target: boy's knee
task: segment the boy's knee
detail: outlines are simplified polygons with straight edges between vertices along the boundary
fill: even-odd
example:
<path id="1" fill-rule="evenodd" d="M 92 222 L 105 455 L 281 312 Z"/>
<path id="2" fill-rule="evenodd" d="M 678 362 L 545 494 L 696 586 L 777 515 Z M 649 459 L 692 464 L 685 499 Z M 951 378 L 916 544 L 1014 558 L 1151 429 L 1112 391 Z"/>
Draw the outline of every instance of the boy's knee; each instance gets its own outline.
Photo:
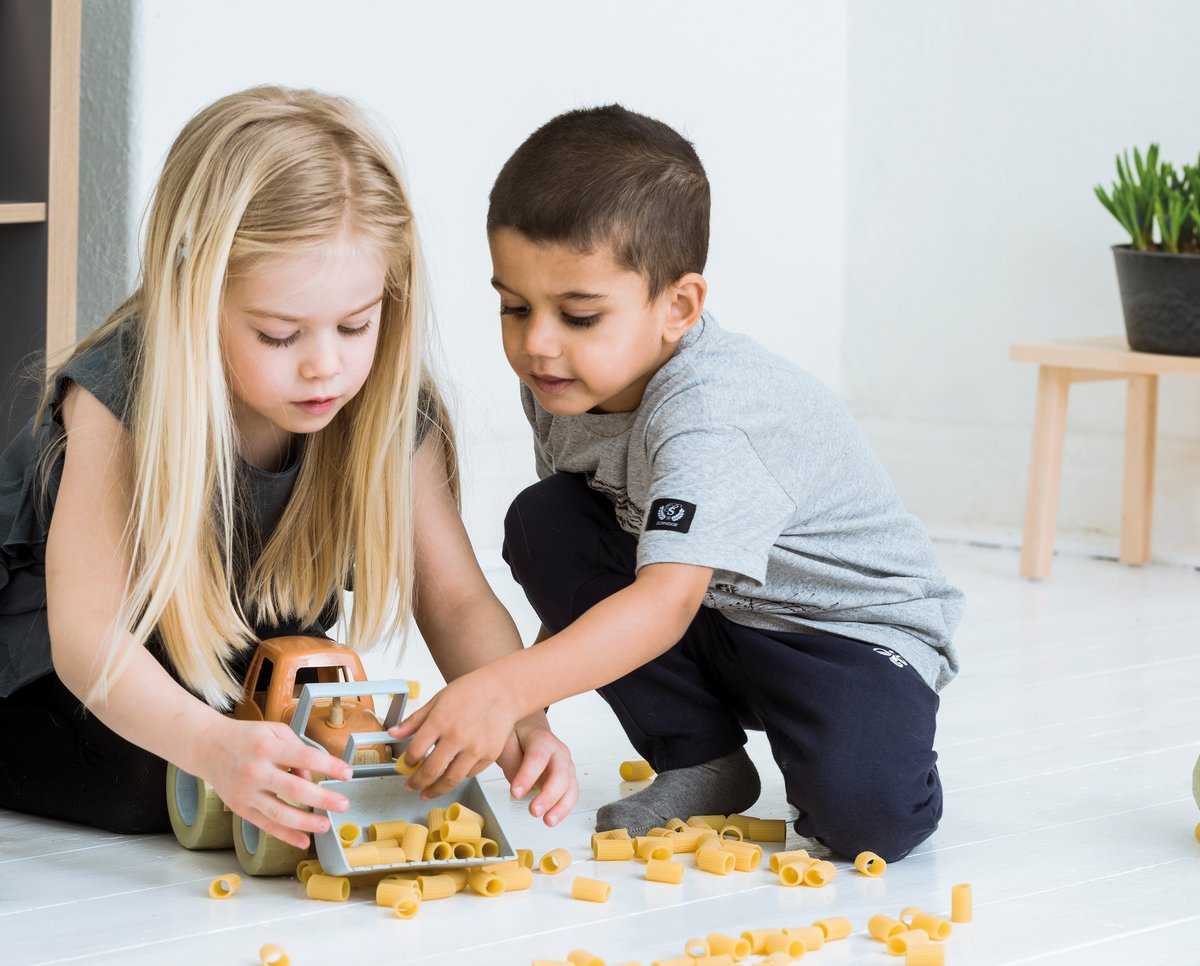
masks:
<path id="1" fill-rule="evenodd" d="M 522 490 L 512 501 L 504 521 L 503 557 L 519 581 L 531 560 L 544 556 L 544 551 L 551 546 L 561 553 L 564 535 L 573 529 L 572 525 L 587 515 L 584 500 L 590 499 L 590 493 L 582 477 L 558 472 Z"/>
<path id="2" fill-rule="evenodd" d="M 942 789 L 934 771 L 915 791 L 911 782 L 895 783 L 884 781 L 848 782 L 826 785 L 827 793 L 808 815 L 797 820 L 796 829 L 800 834 L 816 838 L 835 852 L 851 860 L 862 851 L 872 851 L 889 863 L 902 859 L 936 830 L 942 813 Z"/>

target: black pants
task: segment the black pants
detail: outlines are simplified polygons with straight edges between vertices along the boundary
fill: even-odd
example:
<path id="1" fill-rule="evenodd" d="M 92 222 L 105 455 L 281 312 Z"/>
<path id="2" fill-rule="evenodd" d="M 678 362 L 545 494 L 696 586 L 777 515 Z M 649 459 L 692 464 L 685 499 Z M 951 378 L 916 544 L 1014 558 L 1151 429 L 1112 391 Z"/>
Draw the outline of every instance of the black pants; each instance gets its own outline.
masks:
<path id="1" fill-rule="evenodd" d="M 49 818 L 83 824 L 123 834 L 169 832 L 170 828 L 165 786 L 166 762 L 116 734 L 87 710 L 53 672 L 0 699 L 0 807 Z M 299 624 L 257 629 L 260 638 L 296 635 L 320 636 L 318 628 L 302 628 Z M 236 677 L 244 676 L 253 650 L 249 650 L 232 669 Z"/>
<path id="2" fill-rule="evenodd" d="M 942 813 L 942 792 L 933 745 L 938 697 L 910 665 L 894 662 L 890 651 L 844 637 L 758 630 L 730 621 L 714 609 L 702 606 L 682 639 L 669 652 L 598 690 L 614 711 L 635 749 L 658 771 L 699 764 L 734 751 L 746 742 L 745 728 L 764 731 L 784 777 L 788 800 L 799 812 L 794 829 L 848 858 L 869 849 L 889 861 L 904 857 L 935 830 Z M 618 526 L 610 500 L 588 488 L 582 477 L 559 473 L 521 492 L 506 517 L 504 556 L 535 611 L 550 632 L 560 631 L 595 604 L 633 582 L 637 541 Z"/>

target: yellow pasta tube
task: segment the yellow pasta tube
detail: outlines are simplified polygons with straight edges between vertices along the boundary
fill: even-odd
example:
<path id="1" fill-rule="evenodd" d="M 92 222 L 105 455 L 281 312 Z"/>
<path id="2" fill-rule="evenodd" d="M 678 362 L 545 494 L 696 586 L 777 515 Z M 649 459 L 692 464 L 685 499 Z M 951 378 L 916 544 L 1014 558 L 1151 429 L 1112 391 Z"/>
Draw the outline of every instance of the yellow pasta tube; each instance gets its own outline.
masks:
<path id="1" fill-rule="evenodd" d="M 803 860 L 806 861 L 817 861 L 810 857 L 806 849 L 800 849 L 798 850 L 787 851 L 774 853 L 770 856 L 769 865 L 771 872 L 778 873 L 783 865 Z"/>
<path id="2" fill-rule="evenodd" d="M 503 882 L 505 892 L 523 891 L 531 888 L 533 879 L 532 871 L 526 868 L 518 866 L 507 867 L 491 870 L 493 874 Z"/>
<path id="3" fill-rule="evenodd" d="M 361 829 L 357 824 L 351 823 L 344 823 L 338 829 L 338 836 L 344 846 L 352 845 L 358 839 L 361 834 Z"/>
<path id="4" fill-rule="evenodd" d="M 473 822 L 467 821 L 453 821 L 447 820 L 440 825 L 440 840 L 453 843 L 470 841 L 480 838 L 480 827 Z"/>
<path id="5" fill-rule="evenodd" d="M 665 827 L 653 827 L 647 831 L 647 837 L 667 837 L 672 834 L 673 830 Z"/>
<path id="6" fill-rule="evenodd" d="M 918 912 L 912 917 L 910 928 L 924 930 L 932 941 L 942 942 L 951 935 L 952 925 L 948 920 L 922 912 Z"/>
<path id="7" fill-rule="evenodd" d="M 415 892 L 420 895 L 420 886 L 415 880 L 385 879 L 376 884 L 376 905 L 388 908 L 394 908 L 396 900 L 405 892 Z"/>
<path id="8" fill-rule="evenodd" d="M 735 813 L 727 816 L 726 824 L 733 825 L 739 828 L 745 838 L 749 830 L 749 825 L 751 817 Z"/>
<path id="9" fill-rule="evenodd" d="M 306 884 L 306 894 L 308 898 L 325 901 L 345 902 L 349 897 L 350 893 L 349 878 L 314 874 L 308 880 Z"/>
<path id="10" fill-rule="evenodd" d="M 377 848 L 377 864 L 384 864 L 391 865 L 404 863 L 408 861 L 407 856 L 402 848 L 397 846 L 393 847 Z"/>
<path id="11" fill-rule="evenodd" d="M 945 958 L 945 946 L 935 943 L 926 943 L 909 947 L 905 959 L 906 966 L 944 966 Z"/>
<path id="12" fill-rule="evenodd" d="M 907 926 L 903 923 L 883 914 L 876 914 L 869 919 L 867 927 L 870 934 L 879 941 L 886 943 L 889 938 L 898 933 L 907 931 Z"/>
<path id="13" fill-rule="evenodd" d="M 721 839 L 731 838 L 740 841 L 745 837 L 739 825 L 727 823 L 720 828 L 719 835 Z"/>
<path id="14" fill-rule="evenodd" d="M 826 939 L 823 932 L 819 927 L 815 926 L 786 928 L 781 931 L 790 937 L 798 939 L 803 942 L 809 952 L 821 949 Z"/>
<path id="15" fill-rule="evenodd" d="M 296 877 L 302 884 L 306 883 L 309 877 L 313 874 L 325 874 L 321 866 L 319 861 L 314 859 L 303 859 L 298 863 L 296 871 Z"/>
<path id="16" fill-rule="evenodd" d="M 456 892 L 462 892 L 467 888 L 468 882 L 469 869 L 463 868 L 451 868 L 443 871 L 439 874 L 450 879 L 454 882 Z"/>
<path id="17" fill-rule="evenodd" d="M 444 843 L 451 845 L 451 849 L 453 858 L 458 859 L 474 858 L 478 856 L 475 844 L 469 841 L 461 841 L 452 843 Z"/>
<path id="18" fill-rule="evenodd" d="M 654 777 L 655 773 L 647 761 L 643 760 L 623 761 L 619 767 L 620 778 L 625 781 L 645 781 Z"/>
<path id="19" fill-rule="evenodd" d="M 767 937 L 779 930 L 773 929 L 759 929 L 755 930 L 746 930 L 741 933 L 741 937 L 751 944 L 751 953 L 756 955 L 764 953 L 764 947 Z"/>
<path id="20" fill-rule="evenodd" d="M 446 808 L 446 820 L 454 822 L 461 821 L 470 822 L 482 829 L 485 823 L 484 817 L 479 813 L 472 810 L 458 802 L 455 802 Z"/>
<path id="21" fill-rule="evenodd" d="M 438 841 L 429 843 L 425 846 L 424 857 L 427 861 L 445 861 L 454 858 L 454 845 L 451 843 Z"/>
<path id="22" fill-rule="evenodd" d="M 677 831 L 666 837 L 670 843 L 674 853 L 689 853 L 696 852 L 701 845 L 708 840 L 719 841 L 715 833 L 710 830 L 703 830 L 689 829 L 685 831 Z"/>
<path id="23" fill-rule="evenodd" d="M 887 863 L 878 855 L 869 851 L 863 851 L 856 856 L 854 863 L 856 870 L 863 875 L 874 878 L 882 876 L 886 868 Z"/>
<path id="24" fill-rule="evenodd" d="M 412 823 L 403 832 L 400 844 L 406 855 L 415 860 L 419 857 L 423 857 L 428 838 L 428 829 L 423 825 Z"/>
<path id="25" fill-rule="evenodd" d="M 416 878 L 418 889 L 423 900 L 433 900 L 447 898 L 455 894 L 460 889 L 454 876 L 447 874 L 437 874 L 435 875 L 421 875 Z"/>
<path id="26" fill-rule="evenodd" d="M 468 887 L 479 895 L 487 897 L 494 897 L 505 893 L 505 885 L 502 879 L 496 874 L 479 870 L 468 873 Z"/>
<path id="27" fill-rule="evenodd" d="M 570 865 L 572 860 L 568 851 L 563 848 L 555 848 L 543 855 L 539 863 L 539 868 L 542 873 L 552 875 L 560 872 Z"/>
<path id="28" fill-rule="evenodd" d="M 973 919 L 973 911 L 972 888 L 969 883 L 961 883 L 953 886 L 951 894 L 951 922 L 956 923 L 970 923 Z"/>
<path id="29" fill-rule="evenodd" d="M 685 821 L 678 817 L 671 817 L 665 824 L 668 829 L 673 832 L 678 832 L 686 829 L 687 825 Z"/>
<path id="30" fill-rule="evenodd" d="M 784 842 L 786 838 L 787 823 L 783 820 L 773 819 L 748 819 L 746 832 L 744 837 L 757 842 Z"/>
<path id="31" fill-rule="evenodd" d="M 907 926 L 910 924 L 913 917 L 923 911 L 918 907 L 911 906 L 909 907 L 904 907 L 899 914 L 898 919 Z"/>
<path id="32" fill-rule="evenodd" d="M 670 859 L 674 853 L 673 848 L 668 840 L 658 837 L 646 837 L 635 838 L 635 852 L 638 858 L 644 860 L 656 859 L 661 860 Z"/>
<path id="33" fill-rule="evenodd" d="M 781 931 L 774 931 L 764 939 L 763 951 L 768 954 L 779 952 L 784 953 L 790 960 L 801 959 L 807 950 L 802 940 L 792 937 Z"/>
<path id="34" fill-rule="evenodd" d="M 393 767 L 396 772 L 406 777 L 411 777 L 420 766 L 421 762 L 414 764 L 409 764 L 404 753 L 402 753 L 395 759 Z"/>
<path id="35" fill-rule="evenodd" d="M 439 807 L 428 810 L 427 814 L 427 826 L 431 832 L 435 829 L 440 829 L 442 825 L 446 822 L 447 809 L 443 807 Z"/>
<path id="36" fill-rule="evenodd" d="M 603 959 L 591 953 L 581 949 L 570 951 L 567 957 L 568 961 L 576 966 L 606 966 Z"/>
<path id="37" fill-rule="evenodd" d="M 599 861 L 631 861 L 634 856 L 634 845 L 631 839 L 605 839 L 597 841 L 594 845 L 594 858 Z"/>
<path id="38" fill-rule="evenodd" d="M 290 966 L 290 959 L 284 950 L 278 944 L 270 943 L 262 946 L 259 951 L 260 962 L 261 966 Z"/>
<path id="39" fill-rule="evenodd" d="M 760 846 L 747 842 L 726 840 L 721 843 L 721 848 L 730 852 L 734 855 L 737 870 L 745 872 L 753 871 L 760 866 L 762 859 L 762 850 Z"/>
<path id="40" fill-rule="evenodd" d="M 727 824 L 727 817 L 723 815 L 697 815 L 691 816 L 687 819 L 689 825 L 701 827 L 709 827 L 715 831 L 719 831 L 721 827 Z"/>
<path id="41" fill-rule="evenodd" d="M 591 844 L 594 851 L 597 842 L 600 841 L 614 839 L 623 839 L 632 840 L 626 828 L 620 828 L 600 832 L 596 832 L 591 835 Z"/>
<path id="42" fill-rule="evenodd" d="M 344 849 L 347 864 L 353 868 L 359 868 L 379 864 L 379 850 L 374 843 L 348 847 Z"/>
<path id="43" fill-rule="evenodd" d="M 679 884 L 683 881 L 684 867 L 682 863 L 669 860 L 650 859 L 646 866 L 646 879 L 650 881 Z"/>
<path id="44" fill-rule="evenodd" d="M 744 960 L 752 954 L 752 945 L 748 939 L 719 933 L 710 933 L 706 937 L 710 950 L 710 954 L 730 954 L 735 961 Z"/>
<path id="45" fill-rule="evenodd" d="M 391 838 L 399 840 L 410 823 L 400 820 L 373 823 L 368 826 L 368 840 L 373 841 Z"/>
<path id="46" fill-rule="evenodd" d="M 611 884 L 604 881 L 581 877 L 576 877 L 572 883 L 571 891 L 572 897 L 578 900 L 597 902 L 607 902 L 611 894 Z"/>
<path id="47" fill-rule="evenodd" d="M 502 862 L 485 865 L 481 867 L 484 871 L 496 873 L 508 869 L 517 868 L 521 866 L 516 859 Z"/>
<path id="48" fill-rule="evenodd" d="M 703 871 L 720 875 L 727 875 L 733 871 L 736 864 L 736 860 L 732 853 L 718 847 L 707 847 L 698 850 L 695 854 L 697 867 Z"/>
<path id="49" fill-rule="evenodd" d="M 888 938 L 886 945 L 889 953 L 899 956 L 906 955 L 910 948 L 929 942 L 930 938 L 927 932 L 921 929 L 915 929 L 898 933 Z"/>
<path id="50" fill-rule="evenodd" d="M 371 840 L 365 844 L 370 844 L 381 850 L 387 848 L 397 848 L 401 844 L 397 838 L 391 837 Z"/>
<path id="51" fill-rule="evenodd" d="M 843 939 L 850 935 L 853 926 L 847 917 L 831 917 L 814 922 L 813 926 L 821 929 L 826 942 Z"/>
<path id="52" fill-rule="evenodd" d="M 804 874 L 809 865 L 814 864 L 810 861 L 801 860 L 786 864 L 779 869 L 779 878 L 781 883 L 785 886 L 792 887 L 801 885 L 804 881 Z"/>
<path id="53" fill-rule="evenodd" d="M 806 867 L 803 874 L 803 884 L 810 887 L 820 888 L 831 882 L 836 875 L 836 867 L 830 862 L 822 860 L 811 864 Z"/>
<path id="54" fill-rule="evenodd" d="M 710 944 L 706 938 L 689 938 L 684 945 L 684 954 L 689 957 L 696 958 L 704 957 L 710 955 L 711 951 Z"/>
<path id="55" fill-rule="evenodd" d="M 475 846 L 475 851 L 477 856 L 485 858 L 492 858 L 497 857 L 500 853 L 500 849 L 498 844 L 495 840 L 488 838 L 478 838 L 471 843 Z"/>
<path id="56" fill-rule="evenodd" d="M 240 887 L 241 877 L 234 873 L 229 873 L 213 878 L 209 886 L 209 894 L 212 899 L 227 899 L 234 895 Z"/>
<path id="57" fill-rule="evenodd" d="M 519 864 L 526 868 L 532 869 L 534 866 L 534 852 L 530 849 L 517 849 L 516 853 Z"/>
<path id="58" fill-rule="evenodd" d="M 403 919 L 411 919 L 419 912 L 421 901 L 419 894 L 415 890 L 409 889 L 398 895 L 392 907 L 396 916 Z"/>

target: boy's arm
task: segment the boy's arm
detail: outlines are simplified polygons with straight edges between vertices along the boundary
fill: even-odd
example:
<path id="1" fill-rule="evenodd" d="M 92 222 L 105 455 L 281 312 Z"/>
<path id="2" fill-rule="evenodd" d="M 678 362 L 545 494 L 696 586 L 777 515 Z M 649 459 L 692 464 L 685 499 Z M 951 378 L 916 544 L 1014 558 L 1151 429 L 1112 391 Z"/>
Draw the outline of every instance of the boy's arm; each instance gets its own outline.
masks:
<path id="1" fill-rule="evenodd" d="M 432 432 L 418 450 L 414 472 L 414 532 L 417 556 L 414 615 L 419 630 L 444 678 L 450 683 L 495 660 L 522 650 L 519 633 L 507 610 L 496 597 L 481 570 L 449 488 L 443 447 Z M 512 722 L 497 759 L 511 783 L 513 794 L 520 799 L 536 782 L 541 789 L 530 803 L 530 813 L 553 825 L 566 816 L 579 794 L 569 750 L 552 734 L 541 704 Z"/>
<path id="2" fill-rule="evenodd" d="M 532 648 L 507 654 L 451 683 L 424 707 L 404 721 L 396 732 L 401 736 L 413 735 L 406 756 L 413 763 L 429 755 L 408 783 L 431 797 L 440 795 L 483 767 L 499 753 L 498 741 L 515 720 L 563 698 L 603 686 L 665 653 L 682 637 L 701 604 L 713 570 L 688 564 L 658 563 L 640 569 L 634 583 L 593 606 L 567 628 Z"/>

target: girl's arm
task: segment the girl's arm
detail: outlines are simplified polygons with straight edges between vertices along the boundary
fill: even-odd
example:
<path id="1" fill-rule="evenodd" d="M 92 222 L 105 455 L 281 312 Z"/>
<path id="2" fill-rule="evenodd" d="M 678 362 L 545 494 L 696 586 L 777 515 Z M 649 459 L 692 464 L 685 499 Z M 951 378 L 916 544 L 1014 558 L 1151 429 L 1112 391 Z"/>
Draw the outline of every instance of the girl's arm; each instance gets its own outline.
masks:
<path id="1" fill-rule="evenodd" d="M 458 680 L 495 660 L 524 651 L 513 619 L 494 594 L 478 563 L 450 491 L 441 440 L 432 432 L 417 451 L 415 472 L 414 523 L 417 560 L 414 614 L 419 629 L 447 683 Z M 541 706 L 535 706 L 505 727 L 504 748 L 497 757 L 518 799 L 537 783 L 541 788 L 530 804 L 530 812 L 552 826 L 566 816 L 579 794 L 569 750 L 551 732 Z M 427 797 L 437 796 L 490 764 L 474 760 L 460 773 L 425 783 Z"/>
<path id="2" fill-rule="evenodd" d="M 324 790 L 305 777 L 312 771 L 350 778 L 346 763 L 306 745 L 284 724 L 236 721 L 217 712 L 179 685 L 148 650 L 139 647 L 104 699 L 90 705 L 91 712 L 121 737 L 208 781 L 231 809 L 272 835 L 299 847 L 308 845 L 307 832 L 325 831 L 328 820 L 284 803 L 280 798 L 329 810 L 345 810 L 345 798 Z M 75 385 L 69 390 L 62 409 L 67 442 L 62 479 L 48 535 L 46 558 L 47 607 L 54 668 L 65 685 L 82 700 L 97 679 L 103 664 L 102 650 L 121 605 L 130 568 L 129 551 L 122 536 L 132 499 L 132 450 L 128 434 L 115 417 L 87 390 Z"/>

